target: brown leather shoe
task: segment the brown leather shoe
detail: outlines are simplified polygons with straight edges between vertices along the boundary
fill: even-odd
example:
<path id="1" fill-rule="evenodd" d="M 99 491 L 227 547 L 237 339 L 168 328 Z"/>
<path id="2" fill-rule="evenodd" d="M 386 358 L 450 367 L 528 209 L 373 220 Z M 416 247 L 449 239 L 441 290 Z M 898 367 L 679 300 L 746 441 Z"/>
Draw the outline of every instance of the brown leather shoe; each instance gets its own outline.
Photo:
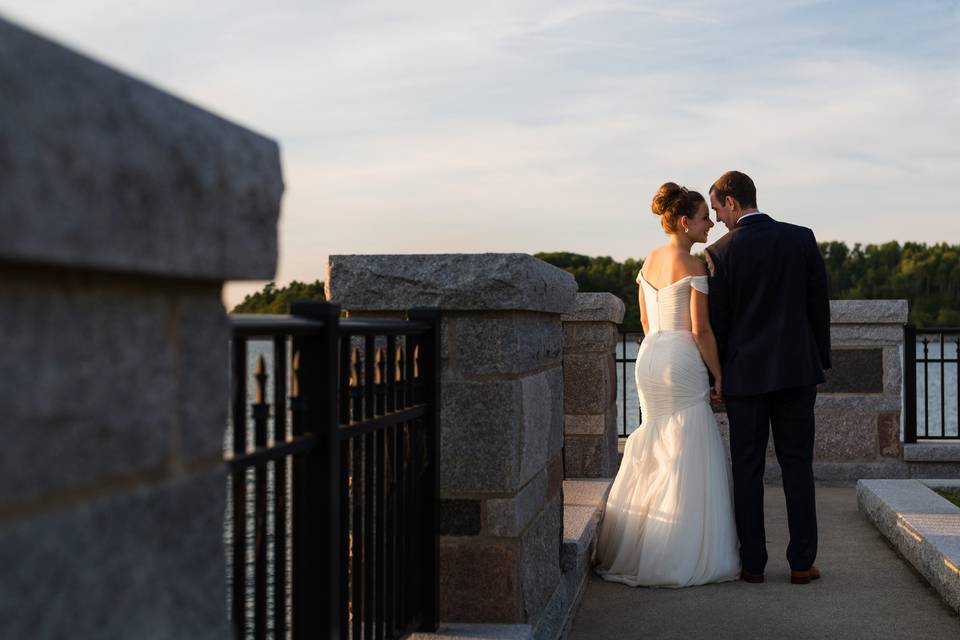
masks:
<path id="1" fill-rule="evenodd" d="M 819 569 L 812 565 L 809 570 L 803 571 L 797 571 L 791 570 L 791 584 L 807 584 L 814 580 L 819 579 L 821 576 Z"/>
<path id="2" fill-rule="evenodd" d="M 742 570 L 740 575 L 740 579 L 745 582 L 754 584 L 763 583 L 765 579 L 763 574 L 755 574 Z"/>

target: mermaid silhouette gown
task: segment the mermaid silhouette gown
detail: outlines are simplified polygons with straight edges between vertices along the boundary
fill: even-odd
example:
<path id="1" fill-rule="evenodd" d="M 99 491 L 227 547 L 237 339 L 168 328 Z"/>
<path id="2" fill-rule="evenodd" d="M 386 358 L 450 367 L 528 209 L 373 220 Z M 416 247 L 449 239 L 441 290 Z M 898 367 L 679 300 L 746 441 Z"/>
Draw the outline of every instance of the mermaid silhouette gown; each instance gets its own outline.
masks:
<path id="1" fill-rule="evenodd" d="M 708 374 L 691 331 L 690 305 L 691 287 L 707 294 L 707 276 L 688 276 L 658 290 L 638 275 L 637 281 L 643 289 L 649 330 L 638 351 L 635 374 L 644 423 L 627 438 L 622 462 L 609 494 L 601 524 L 597 552 L 597 573 L 606 580 L 634 586 L 680 587 L 738 579 L 740 566 L 730 486 L 730 470 L 709 400 Z"/>

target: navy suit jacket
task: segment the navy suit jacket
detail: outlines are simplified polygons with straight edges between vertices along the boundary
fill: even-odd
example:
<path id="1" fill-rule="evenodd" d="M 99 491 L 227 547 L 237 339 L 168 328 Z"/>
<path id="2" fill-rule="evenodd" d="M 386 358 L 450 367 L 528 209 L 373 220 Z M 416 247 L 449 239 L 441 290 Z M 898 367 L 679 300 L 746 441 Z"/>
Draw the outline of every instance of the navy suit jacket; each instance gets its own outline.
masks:
<path id="1" fill-rule="evenodd" d="M 818 384 L 825 381 L 824 370 L 830 368 L 830 314 L 826 270 L 813 233 L 809 228 L 776 221 L 766 214 L 756 214 L 745 219 L 706 250 L 709 273 L 709 298 L 710 320 L 717 339 L 723 375 L 722 394 L 734 396 L 756 395 L 787 388 Z"/>

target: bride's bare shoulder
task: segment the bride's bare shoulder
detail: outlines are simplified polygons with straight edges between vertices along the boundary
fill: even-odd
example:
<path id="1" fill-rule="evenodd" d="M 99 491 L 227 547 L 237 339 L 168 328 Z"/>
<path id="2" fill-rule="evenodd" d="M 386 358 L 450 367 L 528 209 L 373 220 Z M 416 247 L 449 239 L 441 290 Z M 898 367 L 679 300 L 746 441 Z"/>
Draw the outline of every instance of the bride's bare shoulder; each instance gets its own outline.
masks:
<path id="1" fill-rule="evenodd" d="M 684 270 L 687 271 L 687 275 L 696 276 L 700 276 L 708 274 L 705 262 L 699 258 L 695 256 L 687 254 L 683 254 L 681 260 Z"/>

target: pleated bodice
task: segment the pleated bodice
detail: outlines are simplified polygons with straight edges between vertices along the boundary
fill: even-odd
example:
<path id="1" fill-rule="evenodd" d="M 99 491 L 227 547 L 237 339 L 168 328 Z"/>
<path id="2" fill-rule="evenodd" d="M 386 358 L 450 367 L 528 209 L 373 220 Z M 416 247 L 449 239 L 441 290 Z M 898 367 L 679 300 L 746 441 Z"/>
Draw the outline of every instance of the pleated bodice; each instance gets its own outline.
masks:
<path id="1" fill-rule="evenodd" d="M 653 287 L 640 273 L 637 277 L 638 284 L 643 287 L 645 306 L 649 327 L 649 333 L 657 333 L 661 331 L 690 331 L 692 327 L 690 312 L 690 305 L 691 287 L 703 293 L 708 293 L 708 276 L 687 276 L 660 289 Z"/>

